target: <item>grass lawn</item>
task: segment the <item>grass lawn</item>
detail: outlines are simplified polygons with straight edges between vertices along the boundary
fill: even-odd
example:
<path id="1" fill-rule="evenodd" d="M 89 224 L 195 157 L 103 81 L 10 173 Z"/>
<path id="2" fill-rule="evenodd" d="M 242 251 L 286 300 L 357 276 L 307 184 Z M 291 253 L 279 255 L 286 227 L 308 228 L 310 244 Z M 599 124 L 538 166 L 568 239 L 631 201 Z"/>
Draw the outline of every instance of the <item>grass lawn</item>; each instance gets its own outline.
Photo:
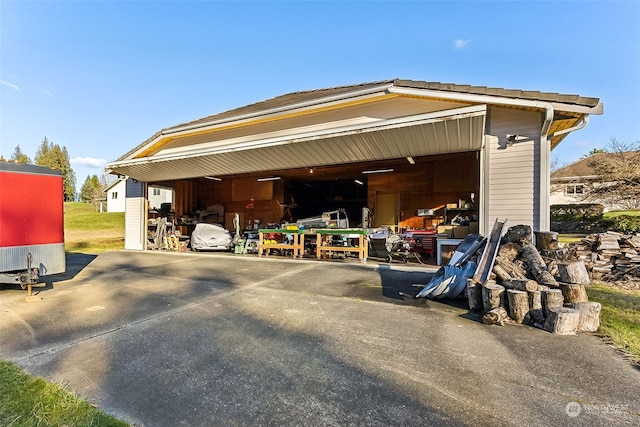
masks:
<path id="1" fill-rule="evenodd" d="M 626 211 L 612 211 L 606 212 L 603 214 L 603 218 L 606 219 L 610 219 L 615 217 L 624 215 L 625 216 L 640 216 L 640 210 L 630 210 Z"/>
<path id="2" fill-rule="evenodd" d="M 65 248 L 66 252 L 96 253 L 124 249 L 124 212 L 110 213 L 96 211 L 92 204 L 77 202 L 66 202 L 64 206 L 65 238 Z"/>
<path id="3" fill-rule="evenodd" d="M 0 360 L 0 425 L 8 427 L 29 426 L 112 426 L 116 427 L 129 425 L 107 414 L 106 414 L 74 394 L 67 391 L 61 386 L 27 374 L 14 364 Z"/>

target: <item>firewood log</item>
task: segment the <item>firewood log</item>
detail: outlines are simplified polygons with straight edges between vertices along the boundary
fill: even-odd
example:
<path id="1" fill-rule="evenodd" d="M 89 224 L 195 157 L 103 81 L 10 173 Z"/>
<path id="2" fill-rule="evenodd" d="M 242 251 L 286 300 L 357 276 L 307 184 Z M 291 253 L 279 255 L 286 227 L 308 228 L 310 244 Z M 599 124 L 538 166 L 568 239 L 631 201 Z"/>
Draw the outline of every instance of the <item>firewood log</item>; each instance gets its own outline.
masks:
<path id="1" fill-rule="evenodd" d="M 482 284 L 476 282 L 472 279 L 467 279 L 467 295 L 469 307 L 471 311 L 482 311 L 483 307 L 482 292 Z"/>
<path id="2" fill-rule="evenodd" d="M 570 304 L 570 306 L 579 312 L 579 316 L 578 331 L 585 332 L 596 332 L 600 325 L 601 304 L 597 302 L 581 302 L 574 304 Z"/>
<path id="3" fill-rule="evenodd" d="M 521 246 L 518 243 L 511 242 L 501 245 L 498 251 L 498 256 L 503 259 L 507 260 L 511 262 L 516 259 L 519 254 L 521 250 Z"/>
<path id="4" fill-rule="evenodd" d="M 552 307 L 550 310 L 544 326 L 547 331 L 560 335 L 573 335 L 577 332 L 579 321 L 579 314 L 578 310 L 567 307 Z"/>
<path id="5" fill-rule="evenodd" d="M 533 240 L 532 237 L 532 228 L 528 225 L 516 225 L 509 228 L 505 234 L 505 238 L 509 242 L 521 244 L 531 244 Z"/>
<path id="6" fill-rule="evenodd" d="M 558 249 L 558 232 L 546 232 L 538 231 L 534 232 L 536 239 L 535 246 L 539 251 L 550 250 L 554 250 Z"/>
<path id="7" fill-rule="evenodd" d="M 582 260 L 578 260 L 574 261 L 564 262 L 557 264 L 559 276 L 562 282 L 578 284 L 589 284 L 591 281 L 585 265 Z"/>
<path id="8" fill-rule="evenodd" d="M 503 308 L 505 304 L 504 295 L 505 288 L 500 285 L 490 283 L 486 283 L 482 288 L 483 311 L 486 313 L 493 309 L 502 306 Z"/>
<path id="9" fill-rule="evenodd" d="M 491 325 L 496 324 L 502 326 L 506 320 L 508 320 L 507 312 L 504 307 L 497 307 L 484 314 L 482 320 L 483 323 Z"/>
<path id="10" fill-rule="evenodd" d="M 534 291 L 538 289 L 538 284 L 536 281 L 524 278 L 512 278 L 514 279 L 509 279 L 502 282 L 503 286 L 508 289 L 513 289 L 521 291 Z"/>
<path id="11" fill-rule="evenodd" d="M 562 307 L 564 302 L 564 298 L 560 289 L 550 289 L 542 291 L 542 302 L 543 310 L 545 318 L 549 317 L 549 313 L 552 308 L 557 308 Z"/>
<path id="12" fill-rule="evenodd" d="M 509 316 L 517 323 L 522 323 L 527 316 L 529 312 L 529 305 L 528 296 L 527 292 L 513 289 L 508 289 L 507 293 L 509 312 Z"/>
<path id="13" fill-rule="evenodd" d="M 521 255 L 525 261 L 528 269 L 539 284 L 557 288 L 558 284 L 554 277 L 550 274 L 544 261 L 535 246 L 528 244 L 523 245 Z"/>
<path id="14" fill-rule="evenodd" d="M 542 305 L 542 293 L 540 290 L 528 291 L 530 323 L 534 324 L 539 323 L 544 323 L 544 313 Z"/>
<path id="15" fill-rule="evenodd" d="M 576 284 L 572 284 L 560 283 L 560 287 L 565 303 L 575 303 L 588 302 L 588 298 L 585 287 L 584 285 Z"/>

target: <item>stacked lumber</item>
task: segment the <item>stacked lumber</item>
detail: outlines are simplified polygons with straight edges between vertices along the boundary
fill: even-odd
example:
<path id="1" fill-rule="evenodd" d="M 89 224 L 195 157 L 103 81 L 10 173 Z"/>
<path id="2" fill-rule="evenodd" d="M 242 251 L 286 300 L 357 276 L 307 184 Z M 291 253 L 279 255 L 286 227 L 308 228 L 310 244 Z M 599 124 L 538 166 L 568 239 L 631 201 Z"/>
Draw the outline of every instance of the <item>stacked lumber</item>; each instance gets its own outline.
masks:
<path id="1" fill-rule="evenodd" d="M 626 287 L 640 289 L 640 235 L 627 235 L 620 233 L 609 231 L 605 233 L 587 235 L 579 242 L 567 244 L 567 259 L 574 259 L 583 261 L 592 279 L 612 283 L 626 283 Z"/>
<path id="2" fill-rule="evenodd" d="M 467 293 L 469 308 L 473 311 L 483 311 L 482 323 L 502 325 L 509 323 L 525 324 L 540 328 L 559 335 L 572 335 L 578 332 L 594 332 L 599 328 L 601 304 L 595 302 L 589 302 L 585 287 L 590 284 L 590 277 L 584 262 L 580 259 L 561 260 L 546 258 L 549 262 L 553 261 L 554 271 L 553 275 L 541 252 L 555 251 L 566 252 L 557 247 L 557 239 L 550 235 L 542 235 L 533 246 L 531 228 L 524 225 L 518 225 L 508 229 L 496 253 L 491 277 L 484 283 L 479 283 L 475 277 L 467 281 Z M 604 247 L 613 245 L 605 242 Z"/>

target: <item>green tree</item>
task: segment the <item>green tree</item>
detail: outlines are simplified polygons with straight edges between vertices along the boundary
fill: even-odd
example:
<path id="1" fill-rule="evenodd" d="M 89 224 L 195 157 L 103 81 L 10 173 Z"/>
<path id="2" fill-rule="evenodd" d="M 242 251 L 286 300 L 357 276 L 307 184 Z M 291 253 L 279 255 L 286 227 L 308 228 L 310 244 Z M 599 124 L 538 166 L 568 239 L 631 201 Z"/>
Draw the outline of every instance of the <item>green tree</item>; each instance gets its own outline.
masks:
<path id="1" fill-rule="evenodd" d="M 103 184 L 96 175 L 90 176 L 88 175 L 84 183 L 81 188 L 80 193 L 80 199 L 81 201 L 94 204 L 96 207 L 99 206 L 100 199 L 104 199 L 104 188 Z"/>
<path id="2" fill-rule="evenodd" d="M 25 154 L 22 151 L 19 145 L 17 145 L 13 153 L 10 158 L 16 162 L 29 164 L 32 163 L 31 159 Z"/>
<path id="3" fill-rule="evenodd" d="M 71 167 L 68 153 L 66 147 L 62 147 L 49 141 L 45 136 L 38 149 L 34 158 L 35 164 L 49 167 L 60 170 L 62 174 L 64 183 L 63 182 L 64 201 L 72 201 L 75 199 L 76 183 L 75 173 Z"/>

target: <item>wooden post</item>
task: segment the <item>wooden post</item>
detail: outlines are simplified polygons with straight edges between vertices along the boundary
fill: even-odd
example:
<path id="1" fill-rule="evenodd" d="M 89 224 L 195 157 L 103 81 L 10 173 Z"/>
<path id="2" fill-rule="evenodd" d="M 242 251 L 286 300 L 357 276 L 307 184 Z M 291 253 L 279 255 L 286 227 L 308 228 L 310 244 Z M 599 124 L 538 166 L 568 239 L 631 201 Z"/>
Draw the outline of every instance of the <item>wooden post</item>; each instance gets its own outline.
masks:
<path id="1" fill-rule="evenodd" d="M 590 284 L 591 280 L 589 274 L 583 261 L 581 260 L 575 260 L 577 261 L 562 262 L 557 264 L 560 280 L 563 282 L 574 284 Z"/>
<path id="2" fill-rule="evenodd" d="M 485 313 L 495 308 L 502 306 L 504 307 L 504 292 L 505 288 L 500 285 L 488 283 L 483 286 L 482 291 L 483 310 Z"/>
<path id="3" fill-rule="evenodd" d="M 491 325 L 496 324 L 502 326 L 508 318 L 507 313 L 504 307 L 497 307 L 484 314 L 482 320 L 483 323 Z"/>
<path id="4" fill-rule="evenodd" d="M 565 302 L 570 303 L 575 303 L 588 302 L 588 297 L 586 291 L 585 286 L 580 284 L 572 284 L 560 283 L 560 288 L 562 292 Z"/>
<path id="5" fill-rule="evenodd" d="M 471 311 L 482 311 L 483 307 L 482 292 L 482 285 L 476 282 L 471 278 L 467 280 L 467 295 L 469 307 Z"/>
<path id="6" fill-rule="evenodd" d="M 563 306 L 564 299 L 562 293 L 561 289 L 550 289 L 542 291 L 542 302 L 543 310 L 545 318 L 549 317 L 549 313 L 552 308 L 559 308 Z"/>
<path id="7" fill-rule="evenodd" d="M 555 307 L 550 309 L 549 314 L 545 322 L 545 330 L 560 335 L 574 335 L 578 329 L 579 319 L 579 313 L 576 309 L 565 307 Z"/>
<path id="8" fill-rule="evenodd" d="M 522 323 L 529 312 L 529 305 L 528 296 L 527 292 L 513 289 L 508 289 L 507 292 L 509 311 L 509 316 L 517 323 Z"/>

